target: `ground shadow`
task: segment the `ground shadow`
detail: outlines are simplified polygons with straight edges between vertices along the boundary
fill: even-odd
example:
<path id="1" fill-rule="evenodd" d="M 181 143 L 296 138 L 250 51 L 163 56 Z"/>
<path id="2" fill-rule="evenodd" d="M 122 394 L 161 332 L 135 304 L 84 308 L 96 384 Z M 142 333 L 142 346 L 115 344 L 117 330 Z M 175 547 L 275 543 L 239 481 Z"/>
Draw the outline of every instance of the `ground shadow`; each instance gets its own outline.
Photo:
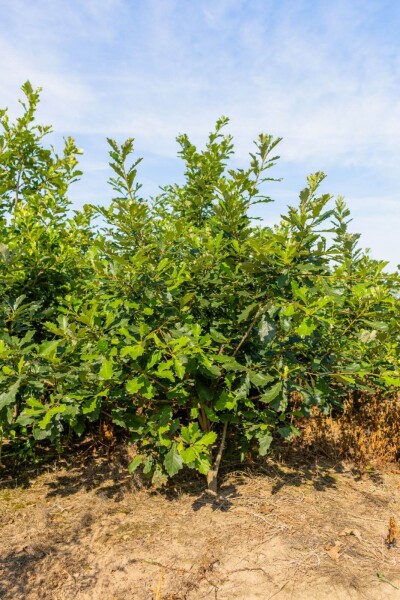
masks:
<path id="1" fill-rule="evenodd" d="M 241 496 L 240 495 L 236 485 L 231 484 L 229 485 L 221 485 L 218 495 L 211 494 L 206 490 L 193 501 L 192 508 L 196 512 L 208 505 L 213 511 L 218 511 L 225 512 L 229 511 L 233 504 L 232 500 Z"/>
<path id="2" fill-rule="evenodd" d="M 41 543 L 29 544 L 21 548 L 14 548 L 5 555 L 0 557 L 0 599 L 5 600 L 22 600 L 27 597 L 27 591 L 41 587 L 40 578 L 46 573 L 54 571 L 58 582 L 62 584 L 64 592 L 67 587 L 74 596 L 79 592 L 90 588 L 96 583 L 99 574 L 97 570 L 89 574 L 79 574 L 79 580 L 72 574 L 80 565 L 80 559 L 76 557 L 76 551 L 80 546 L 82 537 L 90 531 L 95 518 L 88 513 L 82 516 L 79 523 L 69 535 L 60 539 L 53 537 L 45 544 Z M 45 589 L 39 598 L 49 599 L 53 598 L 53 590 Z"/>
<path id="3" fill-rule="evenodd" d="M 241 475 L 264 475 L 273 481 L 272 494 L 276 494 L 285 487 L 298 487 L 310 484 L 318 493 L 336 487 L 336 475 L 346 472 L 350 478 L 357 479 L 361 476 L 357 470 L 345 469 L 342 462 L 319 456 L 307 457 L 296 454 L 287 454 L 283 456 L 272 452 L 267 458 L 259 458 L 246 463 L 239 463 L 228 458 L 221 464 L 219 495 L 207 494 L 205 477 L 191 470 L 182 470 L 164 489 L 153 491 L 173 502 L 183 494 L 194 497 L 193 508 L 196 512 L 205 506 L 225 512 L 231 508 L 233 499 L 240 496 L 239 487 Z M 35 481 L 36 477 L 44 472 L 54 470 L 54 474 L 45 484 L 48 489 L 46 497 L 51 498 L 71 496 L 81 491 L 93 491 L 99 497 L 117 502 L 122 501 L 126 492 L 132 492 L 135 487 L 145 487 L 151 490 L 150 483 L 137 474 L 133 477 L 128 474 L 127 468 L 129 460 L 125 448 L 122 444 L 111 455 L 89 456 L 84 452 L 76 452 L 67 458 L 59 459 L 52 467 L 45 464 L 30 470 L 23 469 L 12 477 L 8 473 L 8 478 L 3 479 L 1 489 L 9 487 L 28 487 Z M 380 479 L 379 473 L 373 472 L 370 477 L 376 482 Z"/>
<path id="4" fill-rule="evenodd" d="M 306 485 L 310 485 L 316 491 L 323 492 L 330 488 L 336 488 L 337 480 L 335 474 L 343 474 L 345 470 L 342 463 L 325 460 L 326 461 L 308 463 L 291 461 L 291 463 L 283 465 L 272 461 L 263 469 L 266 475 L 272 477 L 274 481 L 271 492 L 274 495 L 285 487 L 300 487 Z"/>
<path id="5" fill-rule="evenodd" d="M 346 473 L 350 479 L 356 480 L 360 478 L 360 472 L 356 469 L 346 468 L 343 462 L 319 456 L 308 457 L 288 455 L 283 459 L 272 452 L 268 457 L 255 460 L 245 463 L 227 460 L 221 464 L 219 480 L 220 484 L 218 495 L 213 495 L 206 490 L 205 478 L 188 471 L 179 474 L 174 478 L 173 483 L 161 492 L 168 499 L 172 501 L 184 493 L 195 497 L 192 506 L 193 510 L 197 511 L 207 506 L 216 511 L 228 512 L 233 505 L 233 500 L 241 497 L 240 484 L 246 482 L 249 477 L 264 476 L 273 482 L 271 491 L 272 495 L 277 495 L 284 487 L 300 487 L 308 484 L 316 491 L 322 493 L 328 489 L 337 487 L 337 475 Z M 379 476 L 375 472 L 374 481 Z"/>
<path id="6" fill-rule="evenodd" d="M 46 458 L 36 465 L 22 463 L 13 469 L 9 467 L 1 473 L 0 484 L 0 491 L 14 488 L 29 489 L 39 477 L 45 474 L 50 474 L 49 481 L 44 481 L 48 489 L 47 497 L 50 498 L 71 496 L 83 490 L 87 492 L 95 490 L 95 494 L 106 499 L 112 499 L 117 502 L 122 499 L 127 488 L 132 489 L 133 478 L 129 476 L 127 469 L 129 463 L 126 448 L 122 445 L 116 447 L 112 453 L 104 452 L 88 453 L 86 448 L 74 448 L 70 452 L 52 459 Z"/>
<path id="7" fill-rule="evenodd" d="M 91 459 L 82 464 L 73 465 L 68 467 L 68 475 L 58 475 L 51 481 L 47 484 L 49 489 L 47 496 L 49 498 L 70 496 L 83 490 L 87 492 L 95 490 L 95 494 L 106 499 L 112 499 L 115 501 L 121 501 L 131 479 L 128 477 L 126 461 L 122 461 L 120 455 L 108 458 L 96 459 Z"/>
<path id="8" fill-rule="evenodd" d="M 0 598 L 3 600 L 14 600 L 25 597 L 29 584 L 29 580 L 31 576 L 48 554 L 54 552 L 53 546 L 43 546 L 31 548 L 27 547 L 20 550 L 12 550 L 5 556 L 0 558 Z"/>

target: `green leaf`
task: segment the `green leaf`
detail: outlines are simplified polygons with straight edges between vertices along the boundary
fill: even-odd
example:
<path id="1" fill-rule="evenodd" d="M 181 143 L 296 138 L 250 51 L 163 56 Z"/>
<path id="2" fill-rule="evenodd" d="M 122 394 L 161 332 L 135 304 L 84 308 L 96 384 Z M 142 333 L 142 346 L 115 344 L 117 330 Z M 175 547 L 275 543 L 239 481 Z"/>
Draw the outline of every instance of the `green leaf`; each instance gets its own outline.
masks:
<path id="1" fill-rule="evenodd" d="M 263 394 L 260 399 L 262 402 L 269 403 L 273 401 L 279 395 L 282 390 L 282 386 L 283 386 L 282 382 L 279 381 L 272 387 Z"/>
<path id="2" fill-rule="evenodd" d="M 270 447 L 273 440 L 273 437 L 270 431 L 261 431 L 257 433 L 256 437 L 259 443 L 259 452 L 261 456 L 265 456 L 267 453 Z"/>
<path id="3" fill-rule="evenodd" d="M 94 397 L 93 398 L 89 398 L 85 400 L 82 404 L 82 414 L 89 415 L 95 412 L 98 408 L 98 398 Z"/>
<path id="4" fill-rule="evenodd" d="M 162 259 L 161 259 L 157 267 L 157 271 L 160 273 L 171 264 L 169 258 L 164 258 Z"/>
<path id="5" fill-rule="evenodd" d="M 138 345 L 134 346 L 130 345 L 123 348 L 122 348 L 120 353 L 121 357 L 124 357 L 128 355 L 134 360 L 135 360 L 144 354 L 144 348 L 142 345 Z"/>
<path id="6" fill-rule="evenodd" d="M 284 438 L 289 440 L 293 438 L 294 436 L 298 436 L 302 434 L 301 433 L 298 429 L 291 425 L 287 426 L 286 426 L 279 428 L 277 430 L 280 436 Z"/>
<path id="7" fill-rule="evenodd" d="M 21 383 L 21 379 L 18 379 L 15 383 L 11 385 L 7 392 L 3 392 L 0 396 L 0 410 L 6 406 L 7 406 L 15 402 L 17 392 L 18 392 Z"/>
<path id="8" fill-rule="evenodd" d="M 188 304 L 195 296 L 195 293 L 193 292 L 189 293 L 188 293 L 183 296 L 180 301 L 180 308 L 182 308 Z"/>
<path id="9" fill-rule="evenodd" d="M 216 414 L 212 408 L 205 406 L 203 407 L 207 417 L 211 422 L 220 422 L 220 417 Z"/>
<path id="10" fill-rule="evenodd" d="M 249 378 L 252 384 L 258 387 L 263 387 L 269 383 L 274 380 L 274 377 L 268 374 L 258 373 L 253 371 L 249 371 Z"/>
<path id="11" fill-rule="evenodd" d="M 151 382 L 146 379 L 143 379 L 143 388 L 141 388 L 141 395 L 148 399 L 152 399 L 154 396 L 155 391 L 154 387 Z"/>
<path id="12" fill-rule="evenodd" d="M 16 423 L 24 427 L 24 426 L 32 424 L 35 420 L 35 416 L 29 415 L 23 412 L 19 416 L 16 420 Z"/>
<path id="13" fill-rule="evenodd" d="M 247 368 L 239 363 L 234 357 L 230 356 L 218 355 L 214 355 L 213 359 L 221 364 L 226 371 L 231 372 L 243 372 L 247 370 Z"/>
<path id="14" fill-rule="evenodd" d="M 162 354 L 158 349 L 151 354 L 146 366 L 147 369 L 150 369 L 161 360 L 162 356 Z"/>
<path id="15" fill-rule="evenodd" d="M 278 412 L 279 412 L 283 413 L 286 409 L 288 405 L 288 398 L 286 393 L 282 390 L 276 397 L 273 401 L 270 402 L 270 408 Z"/>
<path id="16" fill-rule="evenodd" d="M 258 303 L 252 303 L 241 312 L 238 317 L 237 322 L 240 323 L 243 321 L 247 320 L 251 313 L 257 308 L 258 308 Z"/>
<path id="17" fill-rule="evenodd" d="M 192 407 L 190 410 L 190 417 L 193 419 L 197 419 L 199 415 L 199 409 L 196 407 Z"/>
<path id="18" fill-rule="evenodd" d="M 134 395 L 134 394 L 138 393 L 143 386 L 144 386 L 144 382 L 139 380 L 140 379 L 136 378 L 134 379 L 128 380 L 126 384 L 126 389 L 129 393 Z"/>
<path id="19" fill-rule="evenodd" d="M 213 365 L 209 359 L 207 357 L 203 355 L 201 359 L 200 363 L 203 369 L 210 375 L 215 378 L 220 376 L 221 375 L 221 371 L 217 365 Z"/>
<path id="20" fill-rule="evenodd" d="M 353 376 L 342 374 L 344 373 L 332 373 L 331 376 L 337 377 L 341 380 L 351 384 L 353 384 L 357 381 L 356 380 Z"/>
<path id="21" fill-rule="evenodd" d="M 103 358 L 101 367 L 99 373 L 99 378 L 105 380 L 109 380 L 112 378 L 113 372 L 113 365 L 112 361 L 105 358 Z"/>
<path id="22" fill-rule="evenodd" d="M 393 377 L 393 375 L 384 374 L 383 373 L 382 378 L 385 382 L 387 385 L 392 386 L 400 387 L 400 377 Z"/>
<path id="23" fill-rule="evenodd" d="M 201 435 L 201 433 L 199 429 L 199 424 L 196 422 L 191 422 L 187 427 L 183 426 L 181 429 L 181 436 L 184 441 L 188 444 L 191 444 L 197 440 Z"/>
<path id="24" fill-rule="evenodd" d="M 167 368 L 161 363 L 156 371 L 156 375 L 161 378 L 166 379 L 172 382 L 173 384 L 175 381 L 175 376 L 172 370 L 168 368 Z"/>
<path id="25" fill-rule="evenodd" d="M 188 427 L 182 427 L 181 430 L 181 436 L 186 443 L 189 444 L 191 443 L 191 438 L 190 431 Z"/>
<path id="26" fill-rule="evenodd" d="M 218 332 L 215 328 L 211 327 L 210 330 L 210 335 L 213 340 L 219 343 L 223 343 L 228 341 L 226 337 L 220 332 Z"/>
<path id="27" fill-rule="evenodd" d="M 209 446 L 215 443 L 217 436 L 216 432 L 212 431 L 210 431 L 201 437 L 195 444 L 195 446 L 199 445 L 204 446 Z"/>
<path id="28" fill-rule="evenodd" d="M 175 442 L 169 451 L 165 456 L 163 464 L 169 476 L 173 476 L 182 468 L 184 463 L 183 459 L 178 451 Z"/>
<path id="29" fill-rule="evenodd" d="M 189 464 L 194 462 L 198 456 L 195 449 L 194 448 L 190 446 L 180 451 L 180 453 L 183 460 L 185 464 Z"/>
<path id="30" fill-rule="evenodd" d="M 143 470 L 143 474 L 146 475 L 150 474 L 153 468 L 154 461 L 151 455 L 147 455 L 144 462 Z"/>
<path id="31" fill-rule="evenodd" d="M 38 411 L 42 411 L 46 410 L 46 407 L 39 401 L 35 398 L 33 397 L 31 397 L 27 399 L 26 404 L 33 409 L 40 410 Z"/>
<path id="32" fill-rule="evenodd" d="M 65 404 L 60 404 L 62 405 L 55 406 L 50 409 L 39 423 L 38 426 L 39 424 L 40 429 L 46 429 L 56 414 L 62 414 L 66 409 L 67 408 Z"/>
<path id="33" fill-rule="evenodd" d="M 285 439 L 291 439 L 292 435 L 292 434 L 291 430 L 289 426 L 285 426 L 285 427 L 278 428 L 278 431 L 279 435 Z"/>
<path id="34" fill-rule="evenodd" d="M 83 434 L 85 430 L 85 426 L 84 422 L 80 421 L 72 425 L 72 427 L 74 431 L 79 437 Z"/>
<path id="35" fill-rule="evenodd" d="M 128 467 L 128 472 L 131 474 L 136 471 L 137 468 L 143 463 L 144 457 L 141 455 L 137 455 L 131 462 Z"/>
<path id="36" fill-rule="evenodd" d="M 316 328 L 316 326 L 314 322 L 311 318 L 305 318 L 298 327 L 297 330 L 298 335 L 303 338 L 308 336 L 311 335 Z"/>
<path id="37" fill-rule="evenodd" d="M 56 358 L 58 346 L 60 342 L 60 340 L 52 340 L 54 341 L 50 341 L 42 343 L 39 349 L 39 355 L 44 358 L 46 358 L 52 361 Z"/>
<path id="38" fill-rule="evenodd" d="M 210 459 L 203 455 L 196 459 L 196 467 L 200 474 L 207 475 L 210 470 L 211 466 Z"/>
<path id="39" fill-rule="evenodd" d="M 47 429 L 41 429 L 38 427 L 34 427 L 32 431 L 33 436 L 35 440 L 43 440 L 50 437 L 51 435 L 51 430 Z"/>
<path id="40" fill-rule="evenodd" d="M 180 360 L 176 359 L 174 359 L 174 365 L 175 371 L 177 375 L 181 381 L 184 377 L 185 373 L 185 367 L 181 362 Z"/>
<path id="41" fill-rule="evenodd" d="M 223 390 L 216 402 L 214 407 L 216 411 L 225 410 L 231 410 L 235 408 L 237 404 L 237 397 L 232 393 L 226 390 Z"/>
<path id="42" fill-rule="evenodd" d="M 24 367 L 25 361 L 24 362 L 24 357 L 22 356 L 19 361 L 18 364 L 18 373 L 20 376 L 22 372 Z"/>

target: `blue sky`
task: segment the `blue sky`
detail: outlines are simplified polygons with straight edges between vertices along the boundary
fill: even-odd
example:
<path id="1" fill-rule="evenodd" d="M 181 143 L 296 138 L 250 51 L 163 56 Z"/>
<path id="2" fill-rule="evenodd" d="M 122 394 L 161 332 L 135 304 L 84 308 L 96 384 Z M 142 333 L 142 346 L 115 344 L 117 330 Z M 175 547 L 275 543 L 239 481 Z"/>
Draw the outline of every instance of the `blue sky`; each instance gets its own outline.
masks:
<path id="1" fill-rule="evenodd" d="M 275 176 L 284 178 L 280 184 L 272 184 L 269 193 L 277 201 L 259 209 L 259 215 L 271 224 L 288 204 L 294 204 L 309 172 L 324 170 L 328 175 L 323 191 L 344 195 L 353 213 L 353 230 L 362 233 L 362 244 L 372 249 L 373 257 L 390 260 L 393 268 L 400 262 L 400 56 L 400 2 L 389 0 L 123 0 L 0 0 L 0 105 L 16 113 L 19 87 L 26 78 L 43 89 L 41 119 L 54 125 L 57 140 L 63 135 L 73 135 L 85 152 L 82 162 L 85 175 L 70 193 L 77 207 L 87 202 L 106 203 L 109 198 L 106 135 L 121 139 L 134 135 L 138 154 L 145 157 L 139 174 L 147 193 L 155 194 L 160 186 L 182 177 L 182 166 L 176 157 L 176 134 L 186 132 L 200 145 L 221 114 L 231 117 L 230 130 L 236 141 L 235 165 L 245 165 L 253 140 L 261 130 L 284 137 Z"/>

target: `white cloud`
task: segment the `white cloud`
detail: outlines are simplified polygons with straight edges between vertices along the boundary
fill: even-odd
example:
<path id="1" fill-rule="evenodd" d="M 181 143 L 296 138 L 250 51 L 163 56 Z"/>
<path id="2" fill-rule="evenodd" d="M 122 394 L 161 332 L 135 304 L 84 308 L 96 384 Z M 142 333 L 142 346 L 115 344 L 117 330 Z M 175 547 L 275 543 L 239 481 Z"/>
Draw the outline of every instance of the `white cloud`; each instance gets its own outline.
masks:
<path id="1" fill-rule="evenodd" d="M 150 28 L 146 30 L 151 40 L 145 39 L 142 60 L 124 57 L 124 65 L 109 78 L 109 85 L 103 95 L 97 118 L 85 123 L 89 131 L 112 131 L 116 134 L 132 133 L 139 136 L 146 148 L 157 148 L 160 153 L 171 155 L 175 152 L 174 137 L 179 131 L 186 130 L 201 139 L 221 113 L 228 114 L 232 119 L 232 129 L 238 139 L 238 150 L 241 155 L 247 153 L 250 140 L 261 130 L 270 130 L 284 137 L 284 153 L 287 160 L 306 163 L 316 157 L 325 165 L 360 165 L 389 170 L 396 168 L 400 158 L 400 106 L 398 102 L 400 69 L 399 63 L 392 59 L 388 49 L 378 47 L 356 30 L 362 19 L 345 19 L 359 14 L 340 5 L 345 21 L 338 27 L 339 15 L 329 10 L 330 19 L 323 32 L 313 31 L 300 17 L 300 11 L 291 10 L 272 31 L 256 16 L 241 23 L 229 17 L 229 7 L 238 3 L 225 2 L 212 10 L 210 2 L 203 3 L 207 23 L 212 22 L 212 32 L 206 31 L 202 42 L 196 38 L 196 27 L 201 15 L 196 10 L 188 11 L 184 34 L 176 22 L 175 1 L 162 4 L 154 1 Z M 341 46 L 343 56 L 336 59 L 337 49 Z M 118 111 L 109 111 L 109 106 L 118 106 Z M 146 56 L 152 65 L 148 70 Z"/>
<path id="2" fill-rule="evenodd" d="M 201 2 L 194 7 L 175 0 L 146 2 L 147 10 L 138 13 L 141 23 L 135 24 L 135 7 L 133 3 L 110 0 L 100 3 L 88 0 L 80 4 L 46 0 L 30 3 L 20 0 L 10 4 L 9 18 L 16 31 L 4 36 L 2 55 L 10 58 L 0 77 L 4 96 L 15 95 L 15 87 L 27 76 L 45 88 L 44 100 L 47 113 L 57 127 L 75 132 L 138 136 L 147 149 L 156 146 L 161 154 L 173 155 L 175 151 L 174 137 L 179 131 L 188 130 L 196 137 L 202 137 L 221 113 L 232 117 L 232 129 L 238 139 L 238 151 L 244 156 L 253 137 L 261 130 L 270 130 L 284 137 L 284 152 L 287 160 L 305 163 L 316 156 L 326 165 L 350 164 L 392 169 L 400 160 L 400 106 L 398 102 L 400 63 L 390 54 L 390 48 L 378 47 L 359 29 L 374 13 L 356 2 L 327 5 L 315 15 L 322 20 L 318 28 L 304 17 L 305 2 L 285 3 L 277 18 L 270 2 L 255 2 L 249 18 L 243 2 Z M 100 54 L 98 64 L 88 49 L 91 43 L 103 46 L 117 58 L 110 73 L 107 60 Z M 134 30 L 129 38 L 129 27 L 124 28 L 124 19 L 130 19 Z M 86 54 L 89 64 L 83 65 Z"/>
<path id="3" fill-rule="evenodd" d="M 186 130 L 196 141 L 203 141 L 218 116 L 225 114 L 231 117 L 231 130 L 236 137 L 238 159 L 243 161 L 251 147 L 251 142 L 261 130 L 285 137 L 280 151 L 286 162 L 308 171 L 317 168 L 329 171 L 345 167 L 373 170 L 376 174 L 376 190 L 361 189 L 360 194 L 379 195 L 379 186 L 389 177 L 399 191 L 400 133 L 400 73 L 399 44 L 378 29 L 386 24 L 395 5 L 373 1 L 339 0 L 334 3 L 323 2 L 255 0 L 251 3 L 240 0 L 200 0 L 194 3 L 177 0 L 101 0 L 68 1 L 64 0 L 14 0 L 3 8 L 0 42 L 0 71 L 1 105 L 11 104 L 14 110 L 18 87 L 27 78 L 44 89 L 41 113 L 61 133 L 137 136 L 139 152 L 170 157 L 176 154 L 175 135 Z M 373 222 L 366 216 L 361 224 L 378 248 L 379 235 L 386 239 L 382 245 L 396 261 L 395 236 L 372 232 Z M 377 208 L 375 200 L 363 198 L 365 214 L 379 214 L 393 231 L 393 209 L 384 203 Z M 395 203 L 396 188 L 390 193 Z"/>

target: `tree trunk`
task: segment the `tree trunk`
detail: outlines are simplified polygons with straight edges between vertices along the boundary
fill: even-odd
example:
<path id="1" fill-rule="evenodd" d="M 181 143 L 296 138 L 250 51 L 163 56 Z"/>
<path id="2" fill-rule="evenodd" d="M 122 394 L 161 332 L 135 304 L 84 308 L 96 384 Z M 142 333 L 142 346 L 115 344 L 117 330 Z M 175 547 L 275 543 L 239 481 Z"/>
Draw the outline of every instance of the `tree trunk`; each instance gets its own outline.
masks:
<path id="1" fill-rule="evenodd" d="M 225 421 L 223 428 L 222 436 L 220 445 L 212 469 L 208 472 L 207 477 L 208 492 L 214 495 L 218 495 L 218 473 L 221 460 L 225 444 L 228 423 Z"/>

